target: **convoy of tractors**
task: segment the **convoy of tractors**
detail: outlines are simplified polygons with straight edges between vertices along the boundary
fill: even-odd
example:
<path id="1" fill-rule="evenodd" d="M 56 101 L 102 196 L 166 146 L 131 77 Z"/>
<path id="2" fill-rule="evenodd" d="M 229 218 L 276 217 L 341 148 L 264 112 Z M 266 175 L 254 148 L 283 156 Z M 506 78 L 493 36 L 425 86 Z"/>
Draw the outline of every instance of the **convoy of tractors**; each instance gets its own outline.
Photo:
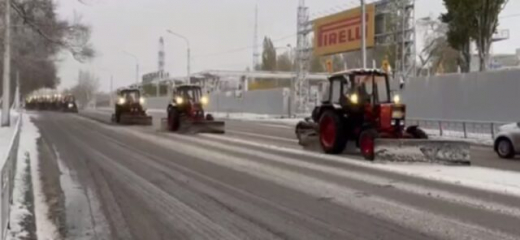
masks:
<path id="1" fill-rule="evenodd" d="M 350 141 L 359 149 L 362 156 L 367 160 L 421 161 L 456 162 L 462 162 L 469 161 L 469 144 L 451 141 L 429 140 L 427 134 L 417 126 L 405 126 L 406 106 L 401 103 L 399 95 L 391 90 L 389 76 L 385 71 L 374 69 L 356 69 L 332 74 L 329 78 L 328 96 L 313 111 L 311 116 L 297 124 L 295 131 L 299 144 L 305 146 L 312 144 L 318 144 L 322 151 L 328 154 L 339 154 L 343 152 Z M 213 116 L 204 110 L 209 100 L 199 85 L 179 85 L 172 89 L 171 98 L 165 110 L 166 117 L 161 119 L 160 123 L 162 129 L 172 132 L 181 133 L 225 133 L 225 125 L 224 121 L 216 121 Z M 111 122 L 123 125 L 135 124 L 140 125 L 152 125 L 152 116 L 147 115 L 144 105 L 146 100 L 141 89 L 137 88 L 122 88 L 117 91 Z M 51 110 L 69 112 L 78 112 L 74 97 L 70 95 L 63 96 L 59 95 L 29 97 L 25 103 L 27 110 Z"/>

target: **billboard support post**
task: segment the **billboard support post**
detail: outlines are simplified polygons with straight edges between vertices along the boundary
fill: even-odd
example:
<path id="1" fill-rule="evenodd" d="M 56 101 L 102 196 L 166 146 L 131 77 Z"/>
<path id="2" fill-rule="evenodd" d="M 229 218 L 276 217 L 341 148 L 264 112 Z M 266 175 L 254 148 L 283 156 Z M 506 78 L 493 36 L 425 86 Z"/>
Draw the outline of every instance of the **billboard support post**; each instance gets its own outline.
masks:
<path id="1" fill-rule="evenodd" d="M 366 9 L 365 2 L 364 0 L 360 0 L 361 2 L 361 23 L 362 21 L 361 32 L 362 38 L 361 42 L 362 60 L 363 67 L 365 70 L 366 66 L 367 57 L 366 54 Z"/>

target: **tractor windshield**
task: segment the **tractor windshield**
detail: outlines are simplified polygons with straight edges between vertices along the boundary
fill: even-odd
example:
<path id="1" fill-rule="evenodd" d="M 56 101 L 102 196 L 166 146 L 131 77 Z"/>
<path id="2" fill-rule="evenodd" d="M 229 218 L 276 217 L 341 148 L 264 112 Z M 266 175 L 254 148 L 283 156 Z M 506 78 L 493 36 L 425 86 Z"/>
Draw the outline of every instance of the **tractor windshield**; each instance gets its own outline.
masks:
<path id="1" fill-rule="evenodd" d="M 368 75 L 361 75 L 356 77 L 356 83 L 358 84 L 361 97 L 361 99 L 366 99 L 374 97 L 373 100 L 376 103 L 384 103 L 390 101 L 389 96 L 387 81 L 384 76 Z"/>
<path id="2" fill-rule="evenodd" d="M 123 97 L 125 98 L 127 102 L 139 102 L 140 95 L 139 91 L 127 91 L 122 93 Z"/>
<path id="3" fill-rule="evenodd" d="M 200 100 L 201 96 L 201 90 L 197 88 L 187 88 L 180 91 L 181 92 L 181 96 L 186 99 L 193 102 L 197 102 Z"/>

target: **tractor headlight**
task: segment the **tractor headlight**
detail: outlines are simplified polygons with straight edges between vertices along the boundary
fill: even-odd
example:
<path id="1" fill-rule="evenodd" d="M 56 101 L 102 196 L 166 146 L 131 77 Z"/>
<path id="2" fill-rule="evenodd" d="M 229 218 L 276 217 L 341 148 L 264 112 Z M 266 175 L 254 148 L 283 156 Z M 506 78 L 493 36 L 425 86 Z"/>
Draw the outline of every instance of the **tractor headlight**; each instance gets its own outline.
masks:
<path id="1" fill-rule="evenodd" d="M 203 96 L 200 100 L 203 105 L 207 105 L 209 102 L 209 100 L 207 96 Z"/>
<path id="2" fill-rule="evenodd" d="M 125 98 L 119 98 L 118 100 L 118 104 L 123 105 L 121 104 L 125 104 L 126 101 Z"/>
<path id="3" fill-rule="evenodd" d="M 358 95 L 355 93 L 350 96 L 350 101 L 354 104 L 358 104 L 359 100 Z"/>
<path id="4" fill-rule="evenodd" d="M 139 100 L 140 104 L 145 104 L 145 98 L 144 97 L 140 97 Z"/>
<path id="5" fill-rule="evenodd" d="M 393 98 L 394 103 L 399 104 L 400 103 L 400 99 L 401 100 L 399 95 L 395 95 Z"/>
<path id="6" fill-rule="evenodd" d="M 68 106 L 68 108 L 73 108 L 73 104 L 71 103 L 69 103 Z"/>
<path id="7" fill-rule="evenodd" d="M 183 98 L 181 97 L 176 97 L 176 103 L 178 104 L 182 104 L 183 102 Z"/>

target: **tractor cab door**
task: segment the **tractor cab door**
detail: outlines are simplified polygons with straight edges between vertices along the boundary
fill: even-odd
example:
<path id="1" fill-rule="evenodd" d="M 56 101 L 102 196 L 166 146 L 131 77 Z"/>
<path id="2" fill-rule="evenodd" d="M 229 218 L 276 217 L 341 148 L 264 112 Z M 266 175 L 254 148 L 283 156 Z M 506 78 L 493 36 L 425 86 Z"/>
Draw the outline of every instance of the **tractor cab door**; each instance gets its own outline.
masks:
<path id="1" fill-rule="evenodd" d="M 341 77 L 331 78 L 330 81 L 328 95 L 328 97 L 326 101 L 330 103 L 331 104 L 338 104 L 343 105 L 344 99 L 343 92 L 344 78 Z"/>

